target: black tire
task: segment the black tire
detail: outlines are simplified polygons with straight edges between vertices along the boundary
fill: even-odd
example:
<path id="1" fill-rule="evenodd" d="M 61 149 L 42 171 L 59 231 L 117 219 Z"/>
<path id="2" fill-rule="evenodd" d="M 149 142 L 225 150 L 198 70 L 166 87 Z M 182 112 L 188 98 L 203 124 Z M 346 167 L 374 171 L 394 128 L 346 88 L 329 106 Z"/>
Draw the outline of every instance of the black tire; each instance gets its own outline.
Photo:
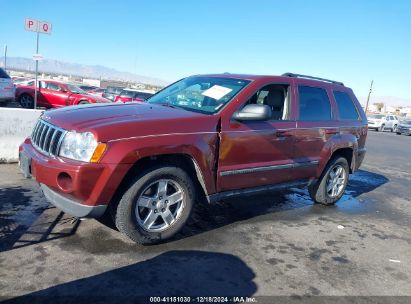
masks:
<path id="1" fill-rule="evenodd" d="M 144 172 L 131 181 L 128 188 L 119 202 L 114 216 L 117 229 L 126 235 L 135 242 L 141 244 L 155 244 L 171 238 L 177 234 L 185 224 L 191 215 L 195 199 L 195 186 L 191 179 L 185 171 L 180 168 L 166 165 L 159 165 Z M 167 229 L 157 232 L 153 231 L 149 231 L 140 225 L 137 219 L 136 208 L 138 198 L 142 195 L 144 190 L 150 185 L 161 179 L 166 179 L 176 183 L 182 188 L 184 204 L 180 214 L 171 225 Z"/>
<path id="2" fill-rule="evenodd" d="M 88 101 L 84 100 L 81 101 L 77 104 L 79 105 L 83 105 L 90 104 Z"/>
<path id="3" fill-rule="evenodd" d="M 402 133 L 397 131 L 396 134 L 398 135 L 402 135 L 400 134 Z"/>
<path id="4" fill-rule="evenodd" d="M 336 203 L 343 195 L 345 191 L 347 184 L 348 184 L 349 168 L 348 162 L 346 158 L 338 156 L 331 158 L 320 177 L 317 181 L 311 184 L 308 188 L 310 196 L 315 203 L 326 205 L 332 205 Z M 341 166 L 345 172 L 345 179 L 343 185 L 342 191 L 335 197 L 331 197 L 327 192 L 327 181 L 329 176 L 331 172 L 336 166 Z"/>
<path id="5" fill-rule="evenodd" d="M 34 107 L 34 100 L 32 96 L 28 94 L 22 94 L 19 98 L 19 103 L 22 108 L 31 109 L 35 108 Z"/>

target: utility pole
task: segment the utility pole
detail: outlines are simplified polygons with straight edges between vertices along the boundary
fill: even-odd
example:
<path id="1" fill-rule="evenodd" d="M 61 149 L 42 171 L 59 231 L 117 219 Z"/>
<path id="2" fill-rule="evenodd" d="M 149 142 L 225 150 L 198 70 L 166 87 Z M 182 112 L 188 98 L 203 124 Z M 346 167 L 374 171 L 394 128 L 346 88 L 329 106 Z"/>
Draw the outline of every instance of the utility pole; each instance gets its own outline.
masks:
<path id="1" fill-rule="evenodd" d="M 7 66 L 7 45 L 5 45 L 4 50 L 4 69 L 6 72 Z"/>
<path id="2" fill-rule="evenodd" d="M 372 79 L 370 86 L 369 93 L 368 95 L 365 109 L 365 113 L 367 113 L 368 109 L 369 102 L 371 93 L 372 91 L 373 84 L 373 80 Z"/>

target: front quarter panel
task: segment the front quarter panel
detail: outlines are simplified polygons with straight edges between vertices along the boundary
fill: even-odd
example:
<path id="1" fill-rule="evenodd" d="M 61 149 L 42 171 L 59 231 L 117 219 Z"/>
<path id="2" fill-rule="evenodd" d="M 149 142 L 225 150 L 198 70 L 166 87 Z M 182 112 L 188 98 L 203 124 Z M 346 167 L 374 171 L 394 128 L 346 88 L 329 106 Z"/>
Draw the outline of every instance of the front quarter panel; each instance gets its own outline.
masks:
<path id="1" fill-rule="evenodd" d="M 117 163 L 124 168 L 124 165 L 130 168 L 138 161 L 147 157 L 154 157 L 163 155 L 180 154 L 188 156 L 195 161 L 196 165 L 200 169 L 200 173 L 205 185 L 206 190 L 208 194 L 215 193 L 215 181 L 214 170 L 218 139 L 218 134 L 215 130 L 214 132 L 204 132 L 181 134 L 167 134 L 151 136 L 151 135 L 132 138 L 109 141 L 106 154 L 102 158 L 101 162 L 115 166 Z M 123 172 L 124 175 L 128 172 Z"/>

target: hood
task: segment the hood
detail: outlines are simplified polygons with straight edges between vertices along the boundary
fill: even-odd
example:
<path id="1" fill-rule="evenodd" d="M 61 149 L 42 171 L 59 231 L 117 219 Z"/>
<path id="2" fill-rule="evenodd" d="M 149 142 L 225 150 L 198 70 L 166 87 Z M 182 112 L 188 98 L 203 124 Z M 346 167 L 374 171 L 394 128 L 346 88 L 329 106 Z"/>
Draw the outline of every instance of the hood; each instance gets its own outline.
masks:
<path id="1" fill-rule="evenodd" d="M 219 118 L 218 116 L 202 114 L 165 106 L 143 103 L 107 103 L 103 104 L 94 104 L 78 106 L 70 106 L 58 109 L 45 111 L 41 119 L 66 130 L 74 130 L 78 132 L 84 132 L 89 131 L 94 133 L 98 140 L 103 142 L 116 139 L 140 136 L 176 133 L 205 132 L 214 132 Z"/>

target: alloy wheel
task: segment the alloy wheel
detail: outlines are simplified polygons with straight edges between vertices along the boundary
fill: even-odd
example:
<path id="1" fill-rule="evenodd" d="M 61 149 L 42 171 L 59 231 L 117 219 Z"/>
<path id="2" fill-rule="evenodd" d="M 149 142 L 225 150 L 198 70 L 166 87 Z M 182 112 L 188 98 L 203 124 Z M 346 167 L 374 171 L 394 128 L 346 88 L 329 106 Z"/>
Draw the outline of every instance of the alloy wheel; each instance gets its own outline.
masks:
<path id="1" fill-rule="evenodd" d="M 342 166 L 337 164 L 336 166 L 335 166 L 331 169 L 327 179 L 326 190 L 329 197 L 333 198 L 337 197 L 341 194 L 344 189 L 347 176 L 346 172 Z"/>
<path id="2" fill-rule="evenodd" d="M 138 224 L 145 230 L 149 232 L 159 232 L 169 228 L 172 225 L 178 220 L 185 206 L 184 195 L 184 191 L 181 185 L 179 185 L 176 181 L 169 179 L 161 179 L 152 183 L 142 191 L 140 196 L 138 197 L 135 209 L 135 212 Z"/>

